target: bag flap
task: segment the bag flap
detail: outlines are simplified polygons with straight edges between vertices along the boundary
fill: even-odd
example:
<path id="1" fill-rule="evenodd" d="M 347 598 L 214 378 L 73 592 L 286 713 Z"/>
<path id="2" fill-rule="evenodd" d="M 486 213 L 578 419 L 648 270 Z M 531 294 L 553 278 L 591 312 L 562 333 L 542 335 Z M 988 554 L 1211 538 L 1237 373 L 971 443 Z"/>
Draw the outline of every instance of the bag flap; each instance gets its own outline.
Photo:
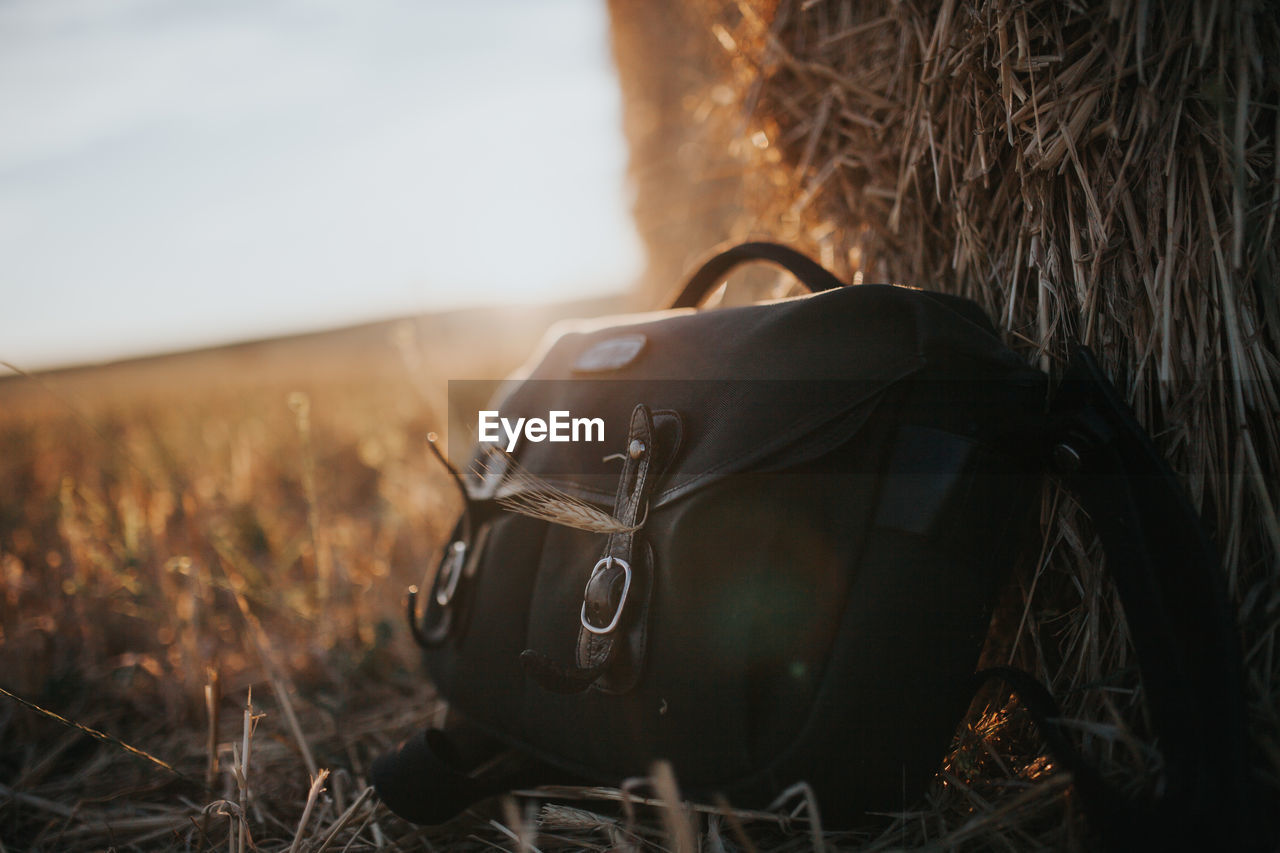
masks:
<path id="1" fill-rule="evenodd" d="M 614 496 L 620 463 L 608 456 L 626 451 L 626 427 L 636 403 L 676 414 L 682 441 L 650 503 L 655 508 L 729 474 L 745 470 L 786 467 L 817 456 L 851 437 L 866 419 L 881 391 L 921 370 L 936 378 L 985 379 L 1036 373 L 1005 348 L 976 307 L 969 301 L 895 286 L 863 285 L 775 302 L 700 312 L 666 312 L 584 331 L 569 331 L 554 341 L 524 381 L 516 384 L 496 410 L 511 423 L 524 418 L 601 419 L 604 441 L 519 440 L 515 455 L 526 469 L 576 496 L 608 504 Z M 468 484 L 474 498 L 491 497 L 493 478 L 486 484 L 473 476 Z"/>

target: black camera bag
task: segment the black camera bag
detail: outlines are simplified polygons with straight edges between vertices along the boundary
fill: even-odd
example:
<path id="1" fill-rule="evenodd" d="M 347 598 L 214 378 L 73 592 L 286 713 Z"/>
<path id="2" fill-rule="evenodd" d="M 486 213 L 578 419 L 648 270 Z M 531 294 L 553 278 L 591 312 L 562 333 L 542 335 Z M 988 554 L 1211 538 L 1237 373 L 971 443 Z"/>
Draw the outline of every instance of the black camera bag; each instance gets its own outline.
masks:
<path id="1" fill-rule="evenodd" d="M 760 808 L 798 779 L 812 786 L 826 826 L 855 825 L 865 812 L 906 809 L 936 771 L 975 690 L 975 669 L 998 593 L 1029 534 L 1043 476 L 1052 465 L 1091 513 L 1104 543 L 1137 649 L 1150 713 L 1169 771 L 1160 800 L 1131 804 L 1108 792 L 1053 724 L 1053 699 L 1025 675 L 1000 671 L 1037 715 L 1104 834 L 1112 840 L 1221 838 L 1221 816 L 1244 808 L 1244 714 L 1237 640 L 1213 550 L 1173 477 L 1083 348 L 1051 399 L 1048 379 L 1005 347 L 980 308 L 960 298 L 895 286 L 845 286 L 812 261 L 779 245 L 750 242 L 717 256 L 698 271 L 668 312 L 563 335 L 496 407 L 504 417 L 544 417 L 555 410 L 602 419 L 606 443 L 522 440 L 511 457 L 484 446 L 463 478 L 467 505 L 420 617 L 411 598 L 410 620 L 437 688 L 466 722 L 415 736 L 375 766 L 375 784 L 392 809 L 416 822 L 441 823 L 481 797 L 520 786 L 560 783 L 611 784 L 648 773 L 656 759 L 670 760 L 684 792 Z M 737 263 L 762 259 L 784 266 L 816 292 L 806 297 L 700 312 L 695 306 Z M 556 520 L 546 521 L 546 503 L 571 498 Z"/>

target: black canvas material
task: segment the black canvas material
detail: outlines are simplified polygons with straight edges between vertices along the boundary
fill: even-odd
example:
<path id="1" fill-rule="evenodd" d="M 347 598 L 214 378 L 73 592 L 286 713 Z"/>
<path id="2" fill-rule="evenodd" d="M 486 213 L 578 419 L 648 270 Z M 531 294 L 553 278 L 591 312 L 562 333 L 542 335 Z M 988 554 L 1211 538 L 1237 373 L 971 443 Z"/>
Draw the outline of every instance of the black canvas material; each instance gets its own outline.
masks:
<path id="1" fill-rule="evenodd" d="M 467 475 L 468 512 L 458 529 L 457 565 L 440 570 L 421 619 L 410 609 L 432 679 L 469 728 L 514 748 L 540 767 L 542 783 L 616 784 L 668 759 L 686 793 L 760 807 L 798 779 L 813 786 L 827 826 L 855 825 L 864 813 L 907 808 L 936 771 L 974 691 L 974 671 L 997 595 L 1026 539 L 1047 460 L 1054 454 L 1080 463 L 1065 474 L 1097 492 L 1100 458 L 1136 426 L 1111 413 L 1091 418 L 1097 402 L 1066 397 L 1050 412 L 1048 379 L 1007 349 L 981 311 L 967 300 L 902 287 L 844 286 L 805 258 L 770 244 L 746 244 L 710 261 L 676 300 L 689 307 L 738 262 L 760 258 L 785 265 L 821 292 L 806 297 L 721 310 L 670 312 L 561 337 L 496 407 L 507 417 L 537 417 L 553 410 L 598 414 L 607 426 L 605 444 L 524 442 L 514 457 L 535 476 L 638 527 L 626 533 L 589 532 L 518 515 L 500 506 L 501 478 Z M 474 799 L 512 786 L 499 774 L 472 773 L 443 800 L 430 798 L 440 758 L 416 741 L 375 767 L 375 780 L 394 809 L 412 819 L 437 823 Z M 1229 673 L 1215 676 L 1233 714 L 1243 714 L 1226 599 L 1217 592 L 1220 612 L 1203 621 L 1214 645 L 1191 661 L 1193 681 L 1222 658 Z M 1146 624 L 1192 608 L 1178 593 L 1125 582 L 1125 607 Z M 1150 649 L 1167 651 L 1168 625 L 1144 628 L 1143 673 L 1159 685 L 1178 680 Z M 1202 534 L 1187 533 L 1200 550 L 1184 572 L 1201 596 L 1221 587 L 1203 569 L 1214 557 Z M 1174 756 L 1218 777 L 1238 775 L 1242 744 L 1224 761 L 1174 749 Z M 1166 468 L 1149 468 L 1141 507 L 1176 485 Z M 1196 812 L 1220 804 L 1197 782 L 1178 807 Z M 1153 719 L 1185 741 L 1185 713 L 1153 712 Z M 1104 528 L 1109 552 L 1142 551 L 1141 543 Z M 1164 701 L 1184 701 L 1195 684 L 1167 687 Z M 1104 470 L 1125 478 L 1114 458 Z M 413 777 L 432 778 L 415 793 Z"/>

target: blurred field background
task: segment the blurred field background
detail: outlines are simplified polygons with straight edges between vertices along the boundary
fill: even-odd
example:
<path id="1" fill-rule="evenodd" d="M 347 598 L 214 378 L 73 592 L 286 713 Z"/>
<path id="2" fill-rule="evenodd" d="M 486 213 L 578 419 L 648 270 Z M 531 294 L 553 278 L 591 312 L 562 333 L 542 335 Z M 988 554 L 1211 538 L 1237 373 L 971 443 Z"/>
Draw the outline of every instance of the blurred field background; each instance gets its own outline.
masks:
<path id="1" fill-rule="evenodd" d="M 446 440 L 446 378 L 499 378 L 518 365 L 550 322 L 563 313 L 596 314 L 614 303 L 598 300 L 567 307 L 465 311 L 165 357 L 0 379 L 0 649 L 0 687 L 27 701 L 146 751 L 176 772 L 0 696 L 0 840 L 6 850 L 229 848 L 245 805 L 250 849 L 278 849 L 294 840 L 314 773 L 329 769 L 326 792 L 301 834 L 315 850 L 364 790 L 369 759 L 429 720 L 434 708 L 402 621 L 404 589 L 420 581 L 458 509 L 457 495 L 426 445 L 431 432 Z M 375 818 L 367 795 L 335 840 L 363 850 L 412 831 L 381 812 Z M 256 732 L 245 741 L 244 716 L 251 689 Z"/>

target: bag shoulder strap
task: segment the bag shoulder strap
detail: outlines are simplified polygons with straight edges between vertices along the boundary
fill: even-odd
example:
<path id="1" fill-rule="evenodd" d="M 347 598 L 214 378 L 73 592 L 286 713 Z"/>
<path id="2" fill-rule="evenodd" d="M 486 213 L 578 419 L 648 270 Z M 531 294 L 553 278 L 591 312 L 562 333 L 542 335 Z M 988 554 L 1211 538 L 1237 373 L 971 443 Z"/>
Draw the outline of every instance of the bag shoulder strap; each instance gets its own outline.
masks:
<path id="1" fill-rule="evenodd" d="M 695 308 L 730 272 L 743 263 L 754 261 L 769 261 L 787 270 L 813 292 L 841 288 L 845 283 L 807 256 L 785 246 L 769 242 L 748 242 L 733 247 L 710 258 L 692 275 L 678 294 L 670 303 L 669 308 Z"/>
<path id="2" fill-rule="evenodd" d="M 1102 542 L 1135 647 L 1151 723 L 1166 763 L 1167 785 L 1142 827 L 1110 827 L 1122 845 L 1136 833 L 1160 832 L 1181 847 L 1247 849 L 1259 828 L 1248 825 L 1253 813 L 1248 782 L 1247 729 L 1242 660 L 1233 614 L 1216 552 L 1178 481 L 1106 377 L 1089 349 L 1077 347 L 1051 406 L 1053 466 L 1089 514 Z"/>

